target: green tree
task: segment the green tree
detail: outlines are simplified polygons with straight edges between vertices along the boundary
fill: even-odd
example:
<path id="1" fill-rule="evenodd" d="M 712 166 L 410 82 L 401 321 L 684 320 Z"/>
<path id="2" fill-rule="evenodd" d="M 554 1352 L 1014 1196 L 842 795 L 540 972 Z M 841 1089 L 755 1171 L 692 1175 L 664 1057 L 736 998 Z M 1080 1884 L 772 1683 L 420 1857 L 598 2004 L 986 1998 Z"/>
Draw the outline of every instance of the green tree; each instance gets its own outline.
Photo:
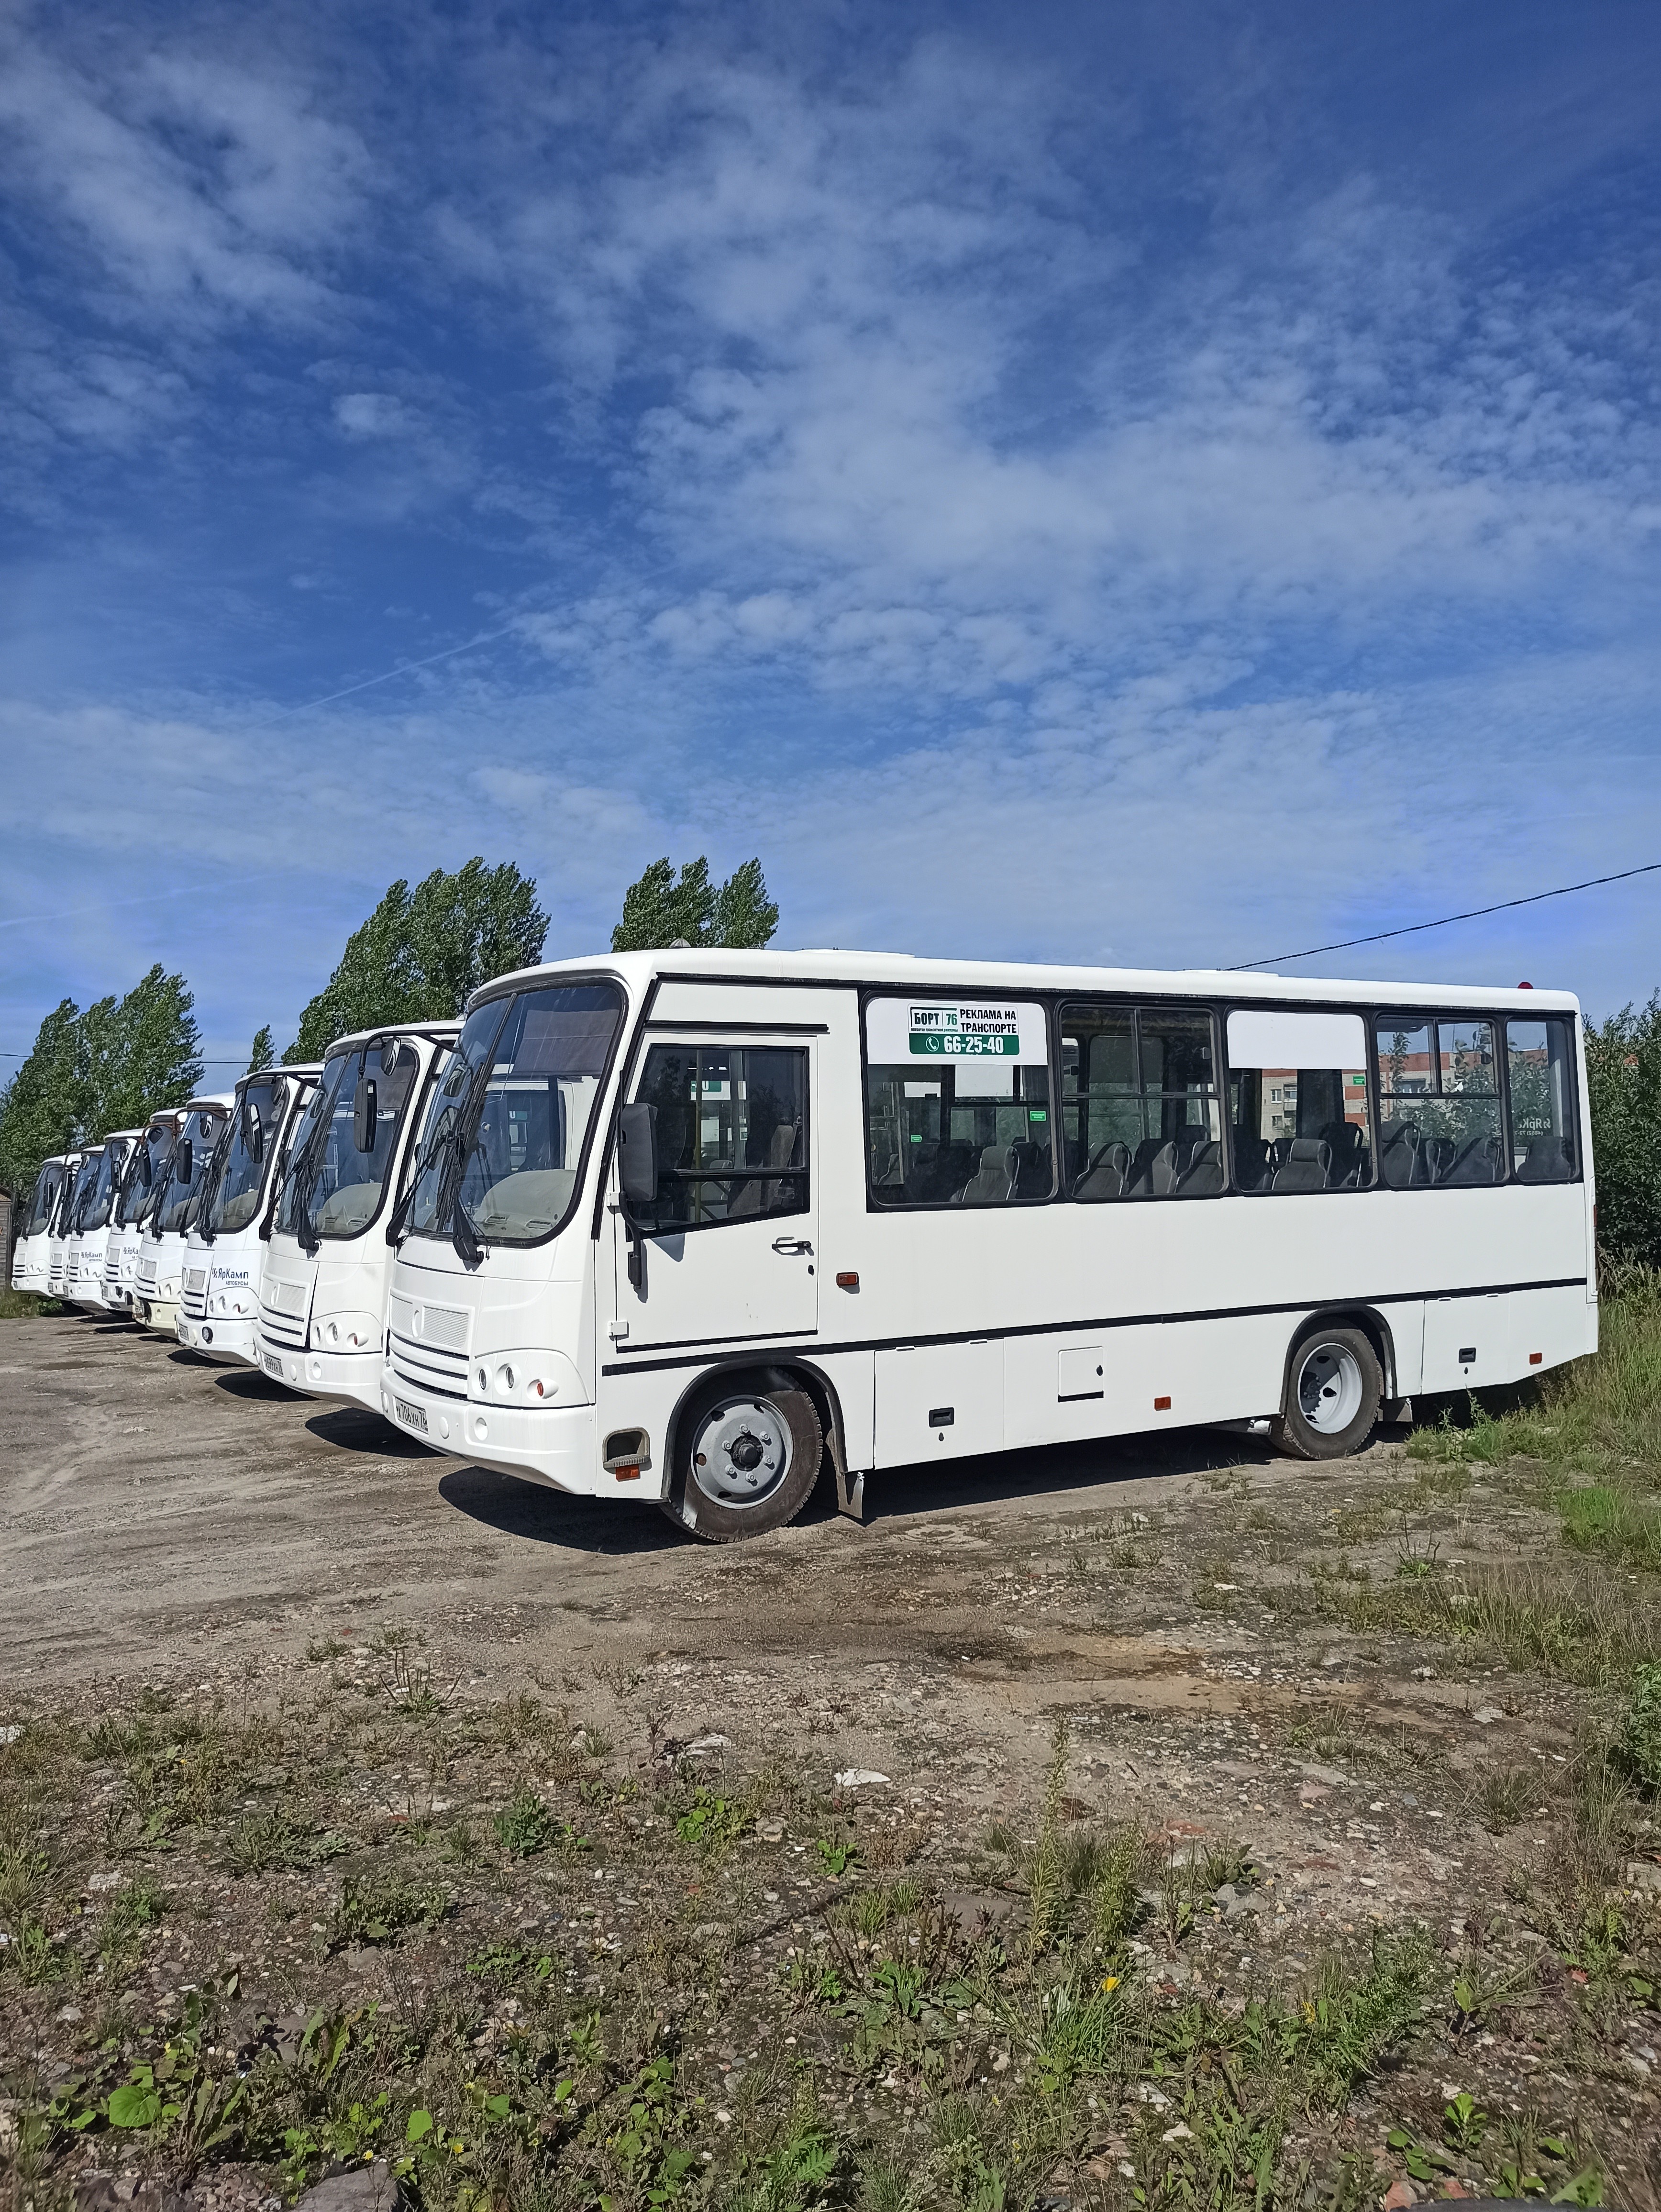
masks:
<path id="1" fill-rule="evenodd" d="M 78 1132 L 80 1098 L 76 1073 L 76 1030 L 80 1009 L 67 997 L 41 1022 L 32 1050 L 0 1093 L 0 1183 L 19 1195 L 31 1189 L 44 1160 L 70 1148 Z"/>
<path id="2" fill-rule="evenodd" d="M 1607 1255 L 1661 1267 L 1661 991 L 1640 1010 L 1629 1005 L 1599 1025 L 1587 1024 L 1585 1043 L 1597 1191 L 1599 1248 Z"/>
<path id="3" fill-rule="evenodd" d="M 79 1060 L 82 1089 L 82 1135 L 89 1139 L 140 1124 L 161 1107 L 181 1103 L 200 1087 L 204 1074 L 199 1030 L 193 1014 L 193 996 L 180 975 L 167 973 L 158 962 L 119 1002 L 109 997 L 88 1008 L 81 1018 Z"/>
<path id="4" fill-rule="evenodd" d="M 621 920 L 611 934 L 614 951 L 661 948 L 683 939 L 690 945 L 729 948 L 759 948 L 770 943 L 778 927 L 779 908 L 769 900 L 759 859 L 747 860 L 718 887 L 711 883 L 706 856 L 682 865 L 678 877 L 666 855 L 650 865 L 624 894 Z"/>
<path id="5" fill-rule="evenodd" d="M 273 1031 L 270 1024 L 264 1024 L 256 1033 L 252 1041 L 247 1073 L 251 1073 L 271 1065 L 275 1060 L 276 1053 Z"/>
<path id="6" fill-rule="evenodd" d="M 352 1030 L 398 1022 L 452 1018 L 459 1013 L 471 993 L 492 977 L 539 961 L 549 919 L 536 903 L 536 884 L 510 863 L 490 868 L 477 856 L 453 874 L 436 869 L 411 891 L 405 878 L 392 884 L 366 921 L 351 934 L 328 984 L 306 1006 L 295 1042 L 283 1056 L 286 1062 L 319 1059 L 332 1038 Z"/>
<path id="7" fill-rule="evenodd" d="M 192 994 L 179 975 L 167 975 L 157 963 L 124 998 L 109 994 L 82 1010 L 67 998 L 44 1019 L 29 1056 L 0 1096 L 0 1179 L 16 1191 L 30 1186 L 45 1158 L 120 1128 L 137 1127 L 161 1106 L 183 1103 L 200 1085 L 203 1071 Z"/>

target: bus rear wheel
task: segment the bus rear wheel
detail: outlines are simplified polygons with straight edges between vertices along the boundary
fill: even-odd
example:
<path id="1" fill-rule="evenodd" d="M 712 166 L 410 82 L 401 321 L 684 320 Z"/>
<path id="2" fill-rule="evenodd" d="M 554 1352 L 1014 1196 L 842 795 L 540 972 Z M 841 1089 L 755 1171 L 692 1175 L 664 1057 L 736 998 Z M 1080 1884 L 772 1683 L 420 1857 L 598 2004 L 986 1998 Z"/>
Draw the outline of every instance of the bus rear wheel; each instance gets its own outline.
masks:
<path id="1" fill-rule="evenodd" d="M 1271 1421 L 1271 1439 L 1287 1455 L 1309 1460 L 1334 1459 L 1349 1455 L 1364 1448 L 1377 1422 L 1383 1390 L 1383 1379 L 1376 1351 L 1364 1332 L 1348 1326 L 1314 1329 L 1296 1346 L 1289 1364 L 1284 1410 Z"/>
<path id="2" fill-rule="evenodd" d="M 800 1514 L 818 1484 L 823 1451 L 823 1431 L 814 1401 L 787 1373 L 716 1377 L 693 1395 L 681 1414 L 669 1496 L 663 1507 L 670 1517 L 704 1542 L 729 1543 L 786 1526 Z"/>

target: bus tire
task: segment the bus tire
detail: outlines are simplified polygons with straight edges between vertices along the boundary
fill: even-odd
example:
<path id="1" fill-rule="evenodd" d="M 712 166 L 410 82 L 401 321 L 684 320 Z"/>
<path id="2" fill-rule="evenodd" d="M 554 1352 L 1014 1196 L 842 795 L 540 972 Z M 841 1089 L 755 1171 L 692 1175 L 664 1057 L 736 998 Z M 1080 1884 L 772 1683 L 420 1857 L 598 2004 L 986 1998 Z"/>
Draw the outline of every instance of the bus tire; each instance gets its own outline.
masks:
<path id="1" fill-rule="evenodd" d="M 1337 1459 L 1360 1451 L 1371 1437 L 1379 1413 L 1384 1381 L 1376 1349 L 1366 1334 L 1352 1326 L 1311 1328 L 1295 1346 L 1288 1365 L 1283 1410 L 1270 1421 L 1271 1441 L 1287 1455 L 1309 1460 Z"/>
<path id="2" fill-rule="evenodd" d="M 803 1510 L 818 1481 L 824 1447 L 821 1419 L 812 1398 L 789 1373 L 730 1373 L 712 1378 L 689 1397 L 678 1419 L 669 1493 L 662 1507 L 670 1518 L 703 1542 L 727 1544 L 786 1526 Z"/>

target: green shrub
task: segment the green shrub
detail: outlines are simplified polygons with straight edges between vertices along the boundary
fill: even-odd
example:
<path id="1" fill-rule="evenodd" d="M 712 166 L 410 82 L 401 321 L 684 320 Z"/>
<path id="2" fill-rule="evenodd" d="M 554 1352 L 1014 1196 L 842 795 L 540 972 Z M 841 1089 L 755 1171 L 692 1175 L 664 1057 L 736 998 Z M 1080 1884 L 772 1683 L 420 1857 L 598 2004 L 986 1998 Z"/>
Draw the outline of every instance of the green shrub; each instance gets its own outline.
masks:
<path id="1" fill-rule="evenodd" d="M 1661 1796 L 1661 1662 L 1651 1662 L 1640 1666 L 1634 1674 L 1630 1698 L 1621 1732 L 1621 1748 L 1634 1776 L 1651 1794 Z"/>
<path id="2" fill-rule="evenodd" d="M 1599 1025 L 1586 1026 L 1585 1048 L 1597 1191 L 1598 1243 L 1603 1255 L 1661 1267 L 1661 995 L 1658 991 L 1641 1010 L 1629 1005 Z"/>

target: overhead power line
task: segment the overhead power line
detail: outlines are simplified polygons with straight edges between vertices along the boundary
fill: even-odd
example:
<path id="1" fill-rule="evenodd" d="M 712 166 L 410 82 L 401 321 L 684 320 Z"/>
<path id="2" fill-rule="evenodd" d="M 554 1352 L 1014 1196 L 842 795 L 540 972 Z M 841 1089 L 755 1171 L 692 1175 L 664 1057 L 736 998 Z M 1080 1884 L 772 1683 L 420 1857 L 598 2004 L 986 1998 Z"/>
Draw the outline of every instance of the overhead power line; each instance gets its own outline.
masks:
<path id="1" fill-rule="evenodd" d="M 1661 870 L 1661 860 L 1602 877 L 1430 921 L 1293 952 L 1287 952 L 1235 964 L 1224 972 L 1236 972 L 1378 942 L 1514 908 Z"/>

